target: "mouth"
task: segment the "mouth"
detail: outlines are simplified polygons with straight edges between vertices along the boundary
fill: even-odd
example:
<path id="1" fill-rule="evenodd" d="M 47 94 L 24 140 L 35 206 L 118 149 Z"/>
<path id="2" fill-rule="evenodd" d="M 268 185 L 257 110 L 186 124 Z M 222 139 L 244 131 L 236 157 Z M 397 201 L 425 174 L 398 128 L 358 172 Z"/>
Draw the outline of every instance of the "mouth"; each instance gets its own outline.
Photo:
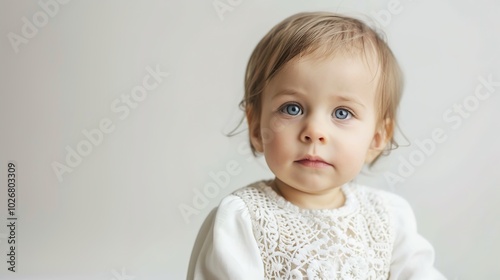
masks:
<path id="1" fill-rule="evenodd" d="M 295 162 L 300 164 L 304 166 L 316 168 L 321 168 L 330 167 L 333 165 L 320 158 L 322 157 L 310 155 L 306 155 L 305 157 L 296 161 Z"/>

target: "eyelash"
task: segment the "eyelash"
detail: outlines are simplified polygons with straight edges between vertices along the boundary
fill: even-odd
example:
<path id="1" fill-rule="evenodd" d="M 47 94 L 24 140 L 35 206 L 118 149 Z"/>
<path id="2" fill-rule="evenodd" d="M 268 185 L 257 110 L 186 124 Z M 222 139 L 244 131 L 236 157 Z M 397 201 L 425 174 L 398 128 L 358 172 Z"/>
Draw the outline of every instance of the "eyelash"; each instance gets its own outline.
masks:
<path id="1" fill-rule="evenodd" d="M 281 113 L 285 114 L 289 116 L 296 116 L 301 115 L 303 114 L 303 110 L 301 105 L 297 103 L 291 102 L 293 103 L 286 103 L 281 106 L 278 110 Z M 337 110 L 345 110 L 351 118 L 356 116 L 350 109 L 343 107 L 338 107 L 337 109 L 336 107 L 332 113 L 332 117 L 336 116 L 335 115 L 335 112 L 337 112 Z M 293 105 L 298 107 L 300 111 L 295 115 L 291 114 L 286 111 L 288 107 Z M 345 120 L 350 118 L 346 118 L 344 119 L 340 119 L 341 120 Z M 336 118 L 336 117 L 334 118 L 338 119 L 340 118 Z"/>

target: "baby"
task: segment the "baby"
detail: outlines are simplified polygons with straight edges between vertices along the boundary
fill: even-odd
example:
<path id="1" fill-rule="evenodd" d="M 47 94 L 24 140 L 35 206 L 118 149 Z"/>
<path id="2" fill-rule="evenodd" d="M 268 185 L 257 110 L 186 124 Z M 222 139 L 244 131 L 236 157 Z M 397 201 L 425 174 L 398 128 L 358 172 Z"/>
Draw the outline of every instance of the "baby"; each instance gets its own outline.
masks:
<path id="1" fill-rule="evenodd" d="M 401 96 L 403 83 L 401 71 L 391 50 L 375 31 L 357 19 L 326 12 L 295 14 L 275 26 L 258 44 L 250 57 L 245 75 L 245 94 L 242 103 L 248 123 L 250 145 L 254 153 L 263 154 L 275 179 L 260 181 L 238 190 L 223 199 L 216 211 L 205 221 L 206 229 L 201 231 L 193 253 L 187 279 L 445 279 L 434 267 L 434 252 L 432 246 L 417 233 L 414 215 L 408 203 L 397 195 L 357 184 L 352 181 L 366 164 L 372 165 L 394 142 L 393 138 L 397 109 Z"/>

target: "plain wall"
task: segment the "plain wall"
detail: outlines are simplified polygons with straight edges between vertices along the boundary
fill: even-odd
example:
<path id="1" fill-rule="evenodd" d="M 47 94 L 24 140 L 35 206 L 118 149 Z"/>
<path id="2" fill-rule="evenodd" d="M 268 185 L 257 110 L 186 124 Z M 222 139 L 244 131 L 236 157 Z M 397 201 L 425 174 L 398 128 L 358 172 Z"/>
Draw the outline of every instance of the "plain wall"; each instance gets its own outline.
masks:
<path id="1" fill-rule="evenodd" d="M 0 222 L 7 224 L 7 165 L 11 160 L 17 164 L 16 237 L 16 273 L 9 272 L 5 261 L 0 262 L 0 279 L 119 279 L 129 275 L 139 279 L 184 279 L 192 246 L 199 228 L 210 211 L 227 194 L 254 181 L 272 177 L 263 160 L 253 158 L 249 151 L 246 132 L 231 138 L 223 135 L 236 126 L 243 115 L 237 106 L 243 94 L 243 75 L 250 53 L 263 35 L 285 17 L 300 11 L 336 11 L 359 17 L 370 16 L 385 31 L 389 44 L 400 61 L 406 77 L 406 87 L 399 114 L 401 130 L 406 137 L 397 136 L 401 146 L 357 180 L 367 184 L 398 193 L 409 201 L 417 216 L 419 231 L 435 246 L 437 267 L 450 279 L 498 279 L 500 275 L 500 222 L 498 218 L 500 197 L 499 146 L 500 68 L 499 1 L 362 1 L 246 1 L 242 0 L 198 1 L 48 1 L 2 1 L 0 5 L 0 199 Z M 4 225 L 0 229 L 0 253 L 7 259 L 9 230 Z M 226 185 L 213 178 L 236 167 Z M 213 191 L 206 201 L 198 196 L 211 186 Z M 189 216 L 183 216 L 180 209 L 194 208 Z M 214 4 L 229 8 L 218 14 Z M 480 79 L 493 81 L 493 85 L 485 87 Z M 93 135 L 93 144 L 84 134 Z"/>

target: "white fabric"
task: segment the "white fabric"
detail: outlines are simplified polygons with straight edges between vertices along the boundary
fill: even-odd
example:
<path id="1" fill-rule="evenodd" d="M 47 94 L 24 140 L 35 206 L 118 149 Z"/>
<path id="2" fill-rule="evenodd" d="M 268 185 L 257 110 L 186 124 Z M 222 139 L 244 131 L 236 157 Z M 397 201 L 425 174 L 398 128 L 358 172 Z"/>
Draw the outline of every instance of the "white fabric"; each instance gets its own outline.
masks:
<path id="1" fill-rule="evenodd" d="M 445 279 L 433 266 L 434 254 L 432 246 L 417 233 L 414 215 L 408 203 L 397 195 L 363 186 L 351 184 L 344 185 L 342 189 L 346 197 L 345 205 L 337 209 L 321 210 L 313 210 L 301 209 L 285 200 L 271 189 L 266 182 L 262 181 L 241 189 L 223 199 L 206 236 L 200 236 L 204 241 L 199 252 L 193 251 L 195 263 L 187 276 L 196 279 L 420 279 L 424 280 Z"/>
<path id="2" fill-rule="evenodd" d="M 230 195 L 223 200 L 217 210 L 214 221 L 209 229 L 204 242 L 199 252 L 194 268 L 194 279 L 200 280 L 231 279 L 237 280 L 242 279 L 263 279 L 263 265 L 260 259 L 260 253 L 252 233 L 252 226 L 248 211 L 242 200 Z M 198 248 L 196 248 L 192 251 L 196 252 Z"/>

